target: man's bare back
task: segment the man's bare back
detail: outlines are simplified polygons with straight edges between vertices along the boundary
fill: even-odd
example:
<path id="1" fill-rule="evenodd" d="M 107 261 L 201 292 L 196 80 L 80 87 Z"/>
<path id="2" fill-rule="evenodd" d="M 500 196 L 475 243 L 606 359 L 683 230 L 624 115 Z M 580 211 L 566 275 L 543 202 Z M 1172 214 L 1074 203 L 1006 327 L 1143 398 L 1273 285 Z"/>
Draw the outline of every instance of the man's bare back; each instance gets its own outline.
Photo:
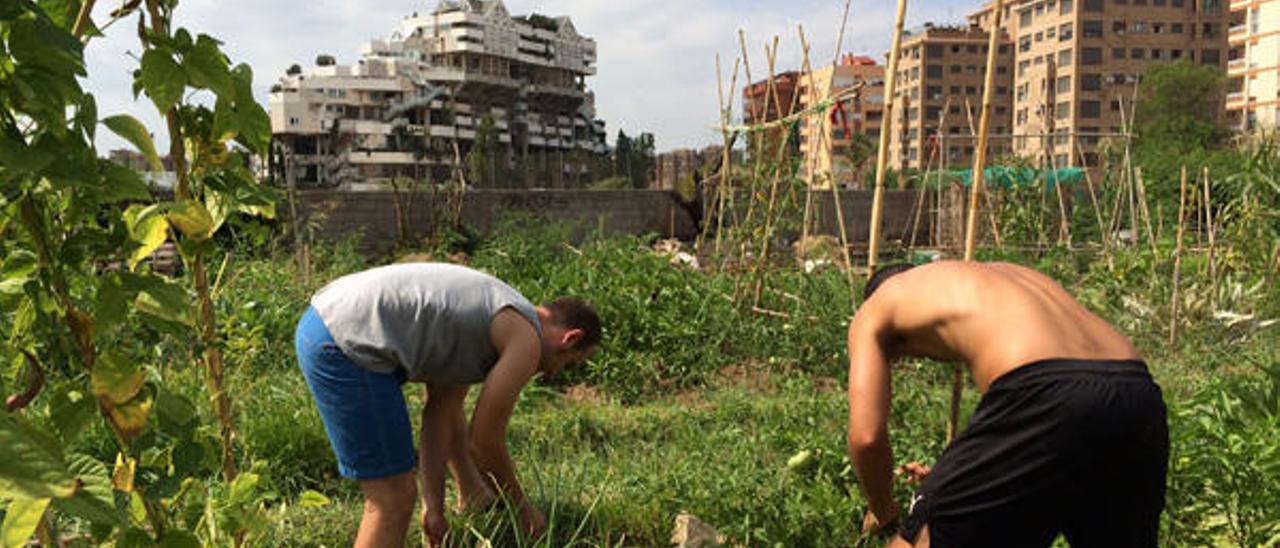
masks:
<path id="1" fill-rule="evenodd" d="M 890 333 L 893 356 L 912 355 L 968 364 L 978 388 L 984 394 L 994 379 L 1022 365 L 1049 358 L 1111 359 L 1139 359 L 1139 353 L 1123 335 L 1071 298 L 1057 282 L 1033 269 L 1006 263 L 981 263 L 945 261 L 919 266 L 890 278 L 858 311 L 854 324 L 866 322 Z"/>
<path id="2" fill-rule="evenodd" d="M 868 284 L 862 304 L 849 327 L 849 453 L 869 508 L 863 530 L 884 530 L 899 520 L 900 511 L 893 497 L 893 458 L 888 422 L 892 392 L 890 364 L 897 358 L 913 356 L 967 364 L 983 397 L 965 429 L 954 439 L 917 491 L 894 546 L 927 546 L 930 538 L 946 545 L 1047 546 L 1059 531 L 1074 545 L 1142 547 L 1155 546 L 1167 468 L 1168 438 L 1165 410 L 1160 391 L 1133 345 L 1125 337 L 1073 299 L 1052 279 L 1025 267 L 1001 263 L 941 262 L 917 267 L 894 265 L 879 270 Z"/>

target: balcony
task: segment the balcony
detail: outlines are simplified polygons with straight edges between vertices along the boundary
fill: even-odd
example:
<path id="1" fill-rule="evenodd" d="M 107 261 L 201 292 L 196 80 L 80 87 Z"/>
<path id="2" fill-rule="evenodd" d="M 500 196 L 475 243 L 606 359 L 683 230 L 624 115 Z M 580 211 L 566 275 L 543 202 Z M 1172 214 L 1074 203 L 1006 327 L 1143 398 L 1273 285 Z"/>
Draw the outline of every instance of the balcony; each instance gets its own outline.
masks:
<path id="1" fill-rule="evenodd" d="M 1228 104 L 1239 103 L 1244 101 L 1244 91 L 1234 91 L 1226 93 L 1226 101 Z"/>
<path id="2" fill-rule="evenodd" d="M 1240 24 L 1232 25 L 1228 30 L 1228 36 L 1232 37 L 1236 37 L 1239 35 L 1247 33 L 1249 28 L 1247 24 L 1242 23 Z"/>
<path id="3" fill-rule="evenodd" d="M 1227 66 L 1229 71 L 1240 71 L 1246 68 L 1247 64 L 1247 60 L 1242 57 L 1240 58 L 1232 59 L 1228 60 Z"/>

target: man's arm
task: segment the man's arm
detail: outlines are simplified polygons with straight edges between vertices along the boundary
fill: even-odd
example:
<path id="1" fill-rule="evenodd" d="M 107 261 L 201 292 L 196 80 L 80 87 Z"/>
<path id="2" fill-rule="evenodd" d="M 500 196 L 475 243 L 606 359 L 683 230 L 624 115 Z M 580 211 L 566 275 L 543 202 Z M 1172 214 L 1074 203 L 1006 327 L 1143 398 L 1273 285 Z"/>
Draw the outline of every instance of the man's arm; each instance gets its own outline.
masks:
<path id="1" fill-rule="evenodd" d="M 527 319 L 507 308 L 494 317 L 491 328 L 492 340 L 499 353 L 499 359 L 486 379 L 473 414 L 470 432 L 472 454 L 481 473 L 489 476 L 512 504 L 525 506 L 524 494 L 518 481 L 506 444 L 506 430 L 519 393 L 537 371 L 541 349 L 541 343 L 536 332 Z"/>
<path id="2" fill-rule="evenodd" d="M 848 383 L 849 424 L 848 437 L 848 451 L 877 527 L 887 526 L 897 519 L 899 510 L 892 498 L 892 472 L 893 460 L 887 426 L 891 393 L 888 356 L 883 345 L 885 323 L 882 308 L 869 301 L 858 313 L 851 323 L 848 336 L 850 364 Z"/>

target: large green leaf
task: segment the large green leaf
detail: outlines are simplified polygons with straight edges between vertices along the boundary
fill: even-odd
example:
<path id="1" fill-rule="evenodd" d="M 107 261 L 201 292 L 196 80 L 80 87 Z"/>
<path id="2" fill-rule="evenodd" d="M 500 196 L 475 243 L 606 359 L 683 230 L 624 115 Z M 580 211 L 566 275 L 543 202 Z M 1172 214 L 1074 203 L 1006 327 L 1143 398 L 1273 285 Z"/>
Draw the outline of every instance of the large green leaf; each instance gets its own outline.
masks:
<path id="1" fill-rule="evenodd" d="M 108 117 L 102 121 L 109 129 L 135 146 L 148 161 L 155 172 L 164 170 L 151 137 L 145 126 L 135 118 L 128 115 L 123 114 Z"/>
<path id="2" fill-rule="evenodd" d="M 20 418 L 7 413 L 0 413 L 0 498 L 20 495 L 33 498 L 62 497 L 71 495 L 76 490 L 76 481 L 68 471 L 56 441 L 27 424 Z"/>
<path id="3" fill-rule="evenodd" d="M 104 203 L 114 203 L 124 201 L 148 201 L 152 198 L 149 185 L 138 172 L 126 167 L 103 161 L 103 167 L 104 183 L 105 187 L 102 199 Z"/>
<path id="4" fill-rule="evenodd" d="M 0 132 L 0 163 L 8 169 L 23 172 L 33 172 L 41 170 L 50 164 L 55 159 L 52 155 L 29 145 L 21 135 L 15 131 L 9 131 L 6 127 L 4 132 Z"/>
<path id="5" fill-rule="evenodd" d="M 161 113 L 168 112 L 181 98 L 186 86 L 186 75 L 181 66 L 172 57 L 169 53 L 155 49 L 149 49 L 142 55 L 139 77 L 142 81 L 143 88 Z"/>
<path id="6" fill-rule="evenodd" d="M 113 273 L 109 273 L 99 277 L 96 295 L 97 300 L 93 311 L 95 319 L 95 337 L 101 337 L 106 336 L 119 330 L 127 317 L 129 301 L 133 298 L 133 294 L 124 288 L 120 275 Z"/>
<path id="7" fill-rule="evenodd" d="M 3 524 L 0 524 L 0 546 L 7 548 L 20 548 L 25 546 L 35 531 L 50 503 L 50 498 L 35 498 L 19 497 L 11 502 L 6 510 Z"/>
<path id="8" fill-rule="evenodd" d="M 168 225 L 165 217 L 161 213 L 161 207 L 157 205 L 144 206 L 138 203 L 127 208 L 123 216 L 130 235 L 140 246 L 132 252 L 129 258 L 129 266 L 131 270 L 141 261 L 152 253 L 166 241 Z"/>
<path id="9" fill-rule="evenodd" d="M 113 405 L 124 405 L 134 399 L 146 384 L 146 373 L 140 369 L 128 359 L 112 352 L 107 352 L 102 355 L 91 375 L 91 391 L 96 397 Z"/>
<path id="10" fill-rule="evenodd" d="M 157 390 L 156 403 L 156 411 L 161 427 L 170 432 L 179 435 L 184 435 L 197 415 L 196 407 L 186 397 L 163 388 Z"/>
<path id="11" fill-rule="evenodd" d="M 23 287 L 31 278 L 37 267 L 37 257 L 29 251 L 19 249 L 11 252 L 0 265 L 0 294 L 17 295 L 23 291 Z"/>
<path id="12" fill-rule="evenodd" d="M 208 35 L 200 34 L 197 39 L 195 45 L 184 55 L 182 67 L 186 70 L 190 82 L 193 86 L 210 90 L 219 96 L 234 96 L 234 88 L 226 57 L 220 50 L 218 41 Z"/>
<path id="13" fill-rule="evenodd" d="M 96 415 L 96 406 L 94 400 L 82 392 L 68 387 L 64 387 L 54 391 L 50 399 L 49 406 L 50 417 L 63 442 L 67 444 L 71 443 Z"/>
<path id="14" fill-rule="evenodd" d="M 185 200 L 173 204 L 168 213 L 168 221 L 182 232 L 187 237 L 197 241 L 207 240 L 212 235 L 215 228 L 214 219 L 205 205 L 200 202 L 192 200 Z"/>
<path id="15" fill-rule="evenodd" d="M 69 470 L 81 481 L 81 487 L 73 496 L 54 500 L 53 505 L 58 511 L 99 524 L 116 525 L 121 522 L 121 515 L 116 509 L 111 481 L 106 467 L 103 463 L 88 455 L 76 454 L 69 457 Z"/>
<path id="16" fill-rule="evenodd" d="M 157 545 L 161 548 L 200 548 L 201 544 L 198 538 L 190 532 L 178 529 L 169 529 Z"/>
<path id="17" fill-rule="evenodd" d="M 139 294 L 135 302 L 135 308 L 139 311 L 167 321 L 187 326 L 194 325 L 193 312 L 189 295 L 186 288 L 180 284 L 168 282 L 156 277 L 150 277 L 147 282 L 138 287 Z"/>
<path id="18" fill-rule="evenodd" d="M 298 498 L 298 503 L 300 507 L 307 508 L 323 507 L 330 504 L 330 499 L 324 495 L 316 491 L 308 489 L 303 491 Z"/>

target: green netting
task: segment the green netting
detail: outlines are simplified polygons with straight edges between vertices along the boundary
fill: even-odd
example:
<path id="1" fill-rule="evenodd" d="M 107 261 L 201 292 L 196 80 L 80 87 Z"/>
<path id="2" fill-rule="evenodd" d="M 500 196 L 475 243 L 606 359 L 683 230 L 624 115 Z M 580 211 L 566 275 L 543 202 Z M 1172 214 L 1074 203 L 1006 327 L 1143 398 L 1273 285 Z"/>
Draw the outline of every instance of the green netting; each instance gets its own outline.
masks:
<path id="1" fill-rule="evenodd" d="M 1043 185 L 1046 190 L 1053 190 L 1058 183 L 1070 187 L 1084 182 L 1085 172 L 1080 168 L 1062 168 L 1054 170 L 1044 170 L 1026 167 L 993 166 L 985 169 L 983 177 L 984 185 L 997 188 L 1028 187 Z M 959 179 L 964 186 L 969 186 L 972 178 L 972 170 L 951 170 L 944 176 L 948 179 Z M 941 181 L 930 181 L 935 184 Z"/>

